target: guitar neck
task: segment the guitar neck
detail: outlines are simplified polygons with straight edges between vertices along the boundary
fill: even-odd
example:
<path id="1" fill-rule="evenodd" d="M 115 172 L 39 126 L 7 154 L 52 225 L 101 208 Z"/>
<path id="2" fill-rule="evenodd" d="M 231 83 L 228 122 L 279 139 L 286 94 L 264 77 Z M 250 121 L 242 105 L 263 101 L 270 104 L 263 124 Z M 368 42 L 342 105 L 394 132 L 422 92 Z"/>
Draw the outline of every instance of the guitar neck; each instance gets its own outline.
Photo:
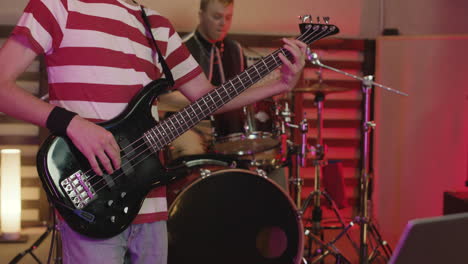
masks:
<path id="1" fill-rule="evenodd" d="M 172 141 L 229 102 L 241 93 L 263 78 L 281 65 L 282 63 L 278 56 L 279 53 L 283 53 L 286 57 L 291 57 L 290 53 L 283 48 L 278 50 L 261 60 L 219 87 L 214 89 L 177 113 L 172 115 L 167 119 L 160 123 L 148 132 L 154 134 L 153 136 L 160 139 L 155 148 L 159 150 Z"/>
<path id="2" fill-rule="evenodd" d="M 257 62 L 238 75 L 219 87 L 214 89 L 191 104 L 178 113 L 174 114 L 145 133 L 147 137 L 152 139 L 153 149 L 160 150 L 188 130 L 207 117 L 215 112 L 234 98 L 283 64 L 278 55 L 280 53 L 291 60 L 293 56 L 288 50 L 281 48 Z M 336 33 L 338 30 L 335 26 L 329 25 L 317 25 L 309 24 L 302 35 L 300 35 L 297 39 L 307 44 L 309 44 L 317 40 Z"/>

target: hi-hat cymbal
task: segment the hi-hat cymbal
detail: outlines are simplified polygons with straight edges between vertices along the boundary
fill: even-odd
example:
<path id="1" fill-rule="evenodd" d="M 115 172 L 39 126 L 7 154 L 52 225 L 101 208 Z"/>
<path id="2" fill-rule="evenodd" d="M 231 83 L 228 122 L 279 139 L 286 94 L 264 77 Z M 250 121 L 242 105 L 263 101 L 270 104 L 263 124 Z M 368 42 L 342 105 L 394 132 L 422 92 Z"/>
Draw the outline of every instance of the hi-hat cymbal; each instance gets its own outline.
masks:
<path id="1" fill-rule="evenodd" d="M 349 88 L 341 87 L 331 86 L 321 83 L 317 83 L 313 85 L 308 87 L 298 87 L 293 89 L 292 92 L 297 93 L 319 93 L 319 92 L 327 94 L 331 93 L 342 92 L 349 90 Z"/>

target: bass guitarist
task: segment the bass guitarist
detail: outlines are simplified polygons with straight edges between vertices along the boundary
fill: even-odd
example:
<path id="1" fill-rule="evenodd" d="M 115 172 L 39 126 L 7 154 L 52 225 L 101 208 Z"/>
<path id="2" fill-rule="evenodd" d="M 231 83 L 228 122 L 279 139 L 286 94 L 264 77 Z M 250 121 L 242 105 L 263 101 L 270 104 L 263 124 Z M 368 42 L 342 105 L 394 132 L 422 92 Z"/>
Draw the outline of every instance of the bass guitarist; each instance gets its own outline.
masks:
<path id="1" fill-rule="evenodd" d="M 104 128 L 93 123 L 111 119 L 119 114 L 136 93 L 152 80 L 161 78 L 162 72 L 158 57 L 142 17 L 142 5 L 130 0 L 30 0 L 13 32 L 0 51 L 0 111 L 19 119 L 47 128 L 56 135 L 68 137 L 85 157 L 96 174 L 103 175 L 104 171 L 110 174 L 121 167 L 120 148 L 112 134 Z M 114 237 L 106 239 L 95 239 L 78 234 L 68 227 L 65 221 L 60 222 L 64 263 L 123 263 L 125 254 L 129 255 L 132 263 L 167 263 L 167 245 L 165 188 L 161 187 L 150 192 L 134 222 L 125 231 Z M 157 44 L 172 73 L 176 88 L 193 102 L 213 88 L 194 59 L 187 50 L 169 20 L 154 10 L 144 7 Z M 291 61 L 279 53 L 279 57 L 284 65 L 282 69 L 282 78 L 273 85 L 248 90 L 221 108 L 219 112 L 228 111 L 273 95 L 289 91 L 296 83 L 304 66 L 306 45 L 298 40 L 284 39 L 284 48 L 293 55 Z M 47 67 L 50 103 L 43 102 L 17 85 L 16 80 L 28 67 L 37 55 L 44 55 Z"/>

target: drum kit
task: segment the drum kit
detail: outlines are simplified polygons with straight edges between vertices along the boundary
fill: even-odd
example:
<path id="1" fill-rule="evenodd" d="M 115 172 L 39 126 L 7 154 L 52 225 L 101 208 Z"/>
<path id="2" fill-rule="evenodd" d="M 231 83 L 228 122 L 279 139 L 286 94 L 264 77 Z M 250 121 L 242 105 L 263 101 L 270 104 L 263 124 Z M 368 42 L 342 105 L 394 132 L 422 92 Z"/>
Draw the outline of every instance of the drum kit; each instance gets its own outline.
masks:
<path id="1" fill-rule="evenodd" d="M 343 235 L 347 237 L 359 258 L 358 263 L 387 263 L 392 253 L 391 248 L 379 233 L 368 212 L 371 202 L 369 194 L 370 183 L 369 164 L 369 135 L 375 125 L 370 119 L 370 92 L 374 86 L 402 95 L 406 94 L 374 82 L 372 75 L 362 78 L 339 70 L 321 63 L 316 53 L 308 52 L 308 59 L 320 68 L 318 82 L 312 85 L 292 89 L 292 95 L 303 93 L 313 94 L 317 113 L 316 136 L 315 147 L 307 144 L 308 119 L 297 120 L 287 101 L 267 99 L 228 113 L 212 116 L 194 128 L 200 138 L 187 137 L 181 142 L 172 142 L 184 146 L 177 152 L 170 146 L 163 154 L 167 170 L 173 180 L 167 185 L 169 258 L 167 263 L 244 264 L 325 263 L 326 256 L 333 256 L 336 264 L 353 264 L 335 244 Z M 364 101 L 362 133 L 362 159 L 359 190 L 359 214 L 346 224 L 330 195 L 321 187 L 322 169 L 327 165 L 326 148 L 323 139 L 323 107 L 326 94 L 348 91 L 346 88 L 329 86 L 323 82 L 321 74 L 322 67 L 361 81 Z M 323 226 L 321 198 L 325 198 L 331 206 L 340 226 L 334 229 L 341 230 L 336 237 L 327 242 L 324 238 L 324 231 L 327 227 Z M 304 180 L 301 176 L 300 168 L 307 167 L 306 159 L 313 154 L 314 190 L 302 201 Z M 184 97 L 162 95 L 163 100 L 158 105 L 159 110 L 167 113 L 179 111 L 189 103 Z M 11 263 L 16 263 L 28 253 L 34 256 L 32 252 L 54 228 L 50 228 L 27 250 L 17 255 Z M 359 225 L 360 236 L 357 244 L 348 232 L 354 224 Z M 285 183 L 273 178 L 274 174 L 286 177 Z M 304 216 L 307 209 L 311 209 L 312 214 L 311 221 Z M 301 140 L 291 140 L 294 128 Z M 285 167 L 289 168 L 288 177 L 284 176 Z M 57 246 L 56 256 L 61 256 Z M 207 140 L 209 147 L 204 147 Z"/>
<path id="2" fill-rule="evenodd" d="M 369 135 L 375 125 L 370 119 L 370 93 L 374 85 L 403 96 L 407 94 L 374 82 L 372 75 L 362 78 L 339 70 L 321 63 L 316 53 L 308 51 L 308 59 L 319 68 L 319 78 L 316 84 L 305 87 L 293 88 L 292 94 L 308 93 L 313 94 L 317 113 L 317 133 L 314 147 L 307 144 L 308 123 L 306 119 L 292 121 L 295 116 L 287 101 L 267 99 L 228 113 L 212 116 L 197 128 L 202 140 L 193 140 L 189 137 L 182 145 L 187 146 L 209 143 L 209 148 L 195 146 L 191 151 L 173 152 L 170 147 L 163 154 L 168 172 L 173 180 L 167 185 L 169 264 L 191 263 L 274 264 L 324 263 L 326 256 L 333 256 L 336 264 L 353 264 L 335 244 L 341 237 L 346 236 L 359 257 L 358 264 L 387 263 L 392 253 L 391 248 L 379 233 L 368 212 L 371 202 L 369 194 L 370 183 L 369 164 Z M 331 196 L 321 187 L 322 169 L 327 164 L 326 149 L 323 139 L 323 104 L 327 94 L 347 91 L 346 88 L 329 86 L 323 83 L 321 72 L 322 67 L 361 81 L 364 101 L 362 133 L 362 159 L 359 190 L 359 214 L 346 224 Z M 330 204 L 339 223 L 337 236 L 328 242 L 324 240 L 324 230 L 328 227 L 322 226 L 322 196 Z M 306 159 L 313 154 L 314 190 L 302 201 L 303 180 L 299 169 L 307 166 Z M 162 111 L 175 112 L 186 106 L 189 102 L 179 96 L 163 101 L 158 105 Z M 17 255 L 11 263 L 16 263 L 27 254 L 34 256 L 32 252 L 54 228 L 50 227 L 29 249 Z M 357 244 L 348 232 L 354 224 L 359 225 L 360 236 Z M 283 175 L 286 167 L 290 170 L 284 185 L 277 179 L 273 180 L 271 174 Z M 297 130 L 301 140 L 291 140 L 293 128 Z M 308 208 L 312 211 L 311 222 L 303 216 Z M 56 254 L 60 260 L 59 245 Z"/>
<path id="3" fill-rule="evenodd" d="M 297 123 L 292 122 L 294 115 L 288 103 L 270 99 L 261 101 L 238 110 L 214 116 L 210 119 L 212 136 L 207 153 L 176 157 L 169 155 L 168 168 L 176 180 L 168 185 L 169 218 L 168 222 L 169 242 L 169 263 L 250 263 L 254 264 L 273 263 L 324 263 L 324 258 L 330 255 L 334 257 L 336 263 L 351 263 L 335 245 L 336 241 L 346 235 L 359 258 L 359 263 L 371 263 L 381 259 L 387 262 L 392 253 L 390 246 L 384 241 L 368 215 L 369 163 L 369 133 L 375 125 L 369 119 L 369 94 L 373 85 L 398 93 L 402 93 L 374 82 L 370 76 L 363 78 L 346 73 L 321 63 L 316 54 L 309 51 L 308 59 L 320 69 L 325 68 L 339 72 L 362 81 L 365 103 L 363 126 L 363 141 L 362 174 L 360 178 L 360 214 L 347 224 L 340 214 L 331 197 L 321 187 L 322 169 L 327 163 L 325 146 L 323 142 L 323 103 L 327 94 L 346 91 L 348 89 L 324 85 L 320 73 L 318 82 L 311 86 L 292 89 L 292 94 L 309 93 L 314 94 L 317 111 L 317 132 L 316 145 L 311 147 L 307 145 L 308 122 L 305 118 Z M 340 232 L 332 241 L 324 242 L 321 197 L 330 203 L 339 223 Z M 314 179 L 314 189 L 305 200 L 301 199 L 304 180 L 300 174 L 300 168 L 306 167 L 306 158 L 313 153 Z M 283 170 L 289 166 L 288 186 L 281 186 L 268 176 L 275 171 Z M 355 224 L 360 226 L 359 243 L 354 242 L 348 231 Z M 296 144 L 290 140 L 293 129 L 297 129 L 301 137 L 300 143 Z M 305 225 L 304 213 L 309 207 L 312 212 L 311 226 Z"/>

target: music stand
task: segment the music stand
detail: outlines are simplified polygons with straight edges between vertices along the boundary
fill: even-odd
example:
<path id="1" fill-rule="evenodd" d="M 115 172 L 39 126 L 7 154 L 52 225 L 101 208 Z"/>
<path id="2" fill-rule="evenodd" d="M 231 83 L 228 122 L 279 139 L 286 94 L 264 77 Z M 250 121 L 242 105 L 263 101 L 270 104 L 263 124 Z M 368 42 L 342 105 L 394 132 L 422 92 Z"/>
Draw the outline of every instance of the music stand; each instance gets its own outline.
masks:
<path id="1" fill-rule="evenodd" d="M 438 263 L 463 264 L 468 262 L 468 213 L 462 213 L 436 217 L 415 219 L 408 222 L 403 233 L 400 238 L 395 250 L 388 264 L 406 264 L 423 263 L 427 264 Z"/>

